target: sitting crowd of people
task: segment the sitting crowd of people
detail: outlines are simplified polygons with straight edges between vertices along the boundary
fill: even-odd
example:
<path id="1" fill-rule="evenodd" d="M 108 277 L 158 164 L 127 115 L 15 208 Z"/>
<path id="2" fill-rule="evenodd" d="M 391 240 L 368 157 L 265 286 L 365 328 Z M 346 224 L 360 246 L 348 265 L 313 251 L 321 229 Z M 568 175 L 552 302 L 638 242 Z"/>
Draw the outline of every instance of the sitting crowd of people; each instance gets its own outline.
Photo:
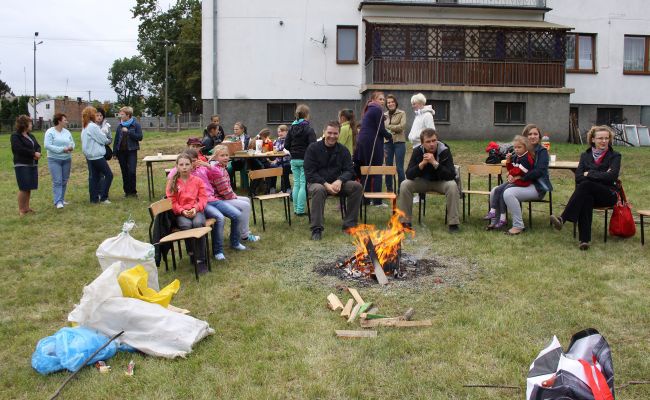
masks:
<path id="1" fill-rule="evenodd" d="M 460 195 L 458 169 L 454 162 L 451 146 L 443 141 L 434 125 L 434 112 L 420 92 L 410 99 L 415 117 L 408 135 L 406 113 L 398 108 L 397 97 L 374 91 L 363 109 L 359 124 L 353 110 L 344 109 L 317 134 L 311 123 L 309 106 L 301 104 L 296 107 L 294 122 L 277 126 L 277 137 L 273 141 L 270 129 L 264 128 L 252 139 L 242 121 L 234 123 L 232 135 L 226 135 L 218 115 L 213 116 L 202 137 L 188 138 L 186 149 L 178 156 L 175 167 L 168 175 L 166 194 L 171 201 L 178 226 L 182 229 L 204 226 L 207 218 L 214 219 L 212 242 L 213 257 L 217 260 L 225 260 L 223 240 L 226 218 L 231 222 L 229 242 L 232 250 L 246 250 L 245 243 L 261 240 L 249 230 L 251 200 L 259 189 L 258 179 L 250 184 L 249 196 L 236 195 L 234 188 L 236 171 L 242 171 L 241 184 L 248 187 L 246 171 L 267 168 L 282 168 L 279 188 L 276 176 L 264 179 L 265 193 L 285 192 L 292 196 L 294 215 L 306 216 L 309 209 L 311 240 L 319 240 L 323 237 L 326 199 L 331 196 L 340 197 L 343 216 L 342 230 L 347 231 L 358 224 L 359 210 L 362 204 L 387 207 L 380 199 L 364 200 L 363 192 L 382 192 L 383 175 L 360 174 L 361 167 L 396 165 L 397 187 L 393 188 L 393 177 L 386 176 L 386 189 L 397 193 L 396 206 L 402 212 L 401 223 L 411 227 L 413 207 L 420 196 L 432 191 L 445 196 L 447 230 L 451 233 L 460 232 L 459 205 Z M 549 153 L 541 143 L 541 131 L 535 124 L 529 124 L 513 139 L 512 148 L 506 159 L 507 180 L 490 191 L 487 231 L 507 228 L 509 212 L 511 225 L 505 234 L 518 235 L 525 231 L 521 207 L 522 202 L 543 200 L 553 189 L 549 176 Z M 120 161 L 125 197 L 136 196 L 135 167 L 142 131 L 128 106 L 120 110 L 120 122 L 112 135 L 102 110 L 87 106 L 82 113 L 83 127 L 81 141 L 89 172 L 89 198 L 92 203 L 111 203 L 108 196 L 113 176 L 107 161 L 114 156 Z M 578 223 L 580 250 L 589 249 L 593 207 L 611 206 L 617 202 L 617 183 L 622 155 L 612 149 L 613 131 L 605 125 L 590 129 L 587 139 L 590 146 L 580 159 L 576 174 L 576 188 L 561 216 L 551 215 L 551 223 L 559 230 L 566 221 Z M 37 165 L 41 155 L 41 147 L 31 133 L 31 120 L 26 116 L 19 116 L 11 140 L 17 183 L 20 215 L 30 214 L 30 194 L 38 185 Z M 66 127 L 68 117 L 58 113 L 44 138 L 53 185 L 53 202 L 57 209 L 68 205 L 65 196 L 75 142 Z M 231 161 L 232 149 L 227 145 L 239 143 L 241 149 L 263 152 L 265 157 L 235 158 Z M 202 253 L 197 249 L 196 261 L 199 272 L 207 271 Z M 407 138 L 414 145 L 410 160 L 404 169 Z"/>

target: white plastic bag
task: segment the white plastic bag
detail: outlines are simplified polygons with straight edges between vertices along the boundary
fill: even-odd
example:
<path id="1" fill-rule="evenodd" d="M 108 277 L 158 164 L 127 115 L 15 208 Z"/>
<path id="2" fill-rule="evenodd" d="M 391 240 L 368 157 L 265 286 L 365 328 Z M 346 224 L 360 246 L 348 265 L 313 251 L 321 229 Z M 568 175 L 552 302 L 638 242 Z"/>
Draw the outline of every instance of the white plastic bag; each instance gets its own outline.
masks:
<path id="1" fill-rule="evenodd" d="M 122 269 L 120 263 L 116 262 L 105 270 L 90 284 L 84 288 L 81 301 L 69 315 L 67 320 L 89 328 L 95 329 L 107 336 L 111 336 L 120 331 L 126 331 L 118 340 L 131 346 L 147 354 L 167 358 L 184 357 L 191 352 L 193 345 L 205 337 L 214 333 L 207 322 L 185 315 L 171 311 L 159 305 L 132 298 L 123 297 L 117 278 Z"/>
<path id="2" fill-rule="evenodd" d="M 132 221 L 128 221 L 123 224 L 122 232 L 117 236 L 106 239 L 97 249 L 96 254 L 103 271 L 118 260 L 122 265 L 120 272 L 138 265 L 142 265 L 148 273 L 148 286 L 155 290 L 159 290 L 158 275 L 158 271 L 155 262 L 155 250 L 152 244 L 139 241 L 131 237 L 129 233 L 136 224 Z"/>

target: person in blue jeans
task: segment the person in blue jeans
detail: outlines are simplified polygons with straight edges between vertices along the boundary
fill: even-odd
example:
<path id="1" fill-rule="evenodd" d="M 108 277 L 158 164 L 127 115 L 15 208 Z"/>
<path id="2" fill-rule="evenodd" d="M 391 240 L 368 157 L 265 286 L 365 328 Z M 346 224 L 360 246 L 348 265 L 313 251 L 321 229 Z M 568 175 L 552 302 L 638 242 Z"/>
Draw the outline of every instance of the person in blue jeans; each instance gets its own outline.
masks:
<path id="1" fill-rule="evenodd" d="M 91 203 L 96 203 L 111 204 L 108 196 L 113 177 L 112 172 L 104 156 L 106 151 L 105 147 L 110 141 L 95 122 L 97 111 L 93 106 L 87 106 L 82 112 L 82 123 L 83 129 L 81 133 L 82 150 L 87 160 L 89 172 L 89 194 Z"/>
<path id="2" fill-rule="evenodd" d="M 402 181 L 405 181 L 405 174 L 404 165 L 406 150 L 406 137 L 404 133 L 407 119 L 406 114 L 403 110 L 398 109 L 398 102 L 396 97 L 389 93 L 386 97 L 386 104 L 388 111 L 384 113 L 386 129 L 392 134 L 392 142 L 386 139 L 384 145 L 386 156 L 386 166 L 392 166 L 395 161 L 398 178 L 397 186 L 398 192 Z M 393 176 L 386 176 L 386 187 L 388 191 L 393 191 Z"/>
<path id="3" fill-rule="evenodd" d="M 44 139 L 45 147 L 47 151 L 48 166 L 52 179 L 53 203 L 57 209 L 61 209 L 69 203 L 65 201 L 65 195 L 71 168 L 71 154 L 75 147 L 75 144 L 71 134 L 66 128 L 68 122 L 66 114 L 61 113 L 56 113 L 53 118 L 54 126 L 48 129 L 45 134 Z"/>

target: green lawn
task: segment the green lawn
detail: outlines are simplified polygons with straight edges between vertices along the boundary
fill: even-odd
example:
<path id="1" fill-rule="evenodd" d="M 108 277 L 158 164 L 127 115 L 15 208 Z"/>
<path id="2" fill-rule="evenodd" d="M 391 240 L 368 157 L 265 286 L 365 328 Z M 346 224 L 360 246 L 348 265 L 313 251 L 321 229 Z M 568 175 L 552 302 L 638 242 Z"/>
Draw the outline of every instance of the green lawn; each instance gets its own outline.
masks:
<path id="1" fill-rule="evenodd" d="M 347 299 L 333 278 L 323 278 L 312 269 L 318 263 L 352 251 L 351 239 L 341 233 L 335 201 L 328 203 L 327 225 L 322 242 L 310 242 L 307 218 L 294 219 L 290 229 L 283 220 L 280 203 L 266 205 L 267 231 L 261 233 L 261 223 L 252 229 L 263 237 L 246 252 L 226 252 L 227 259 L 197 283 L 185 256 L 177 272 L 160 272 L 161 287 L 178 277 L 182 286 L 172 303 L 209 322 L 217 333 L 200 342 L 186 359 L 168 360 L 140 355 L 120 354 L 107 362 L 114 368 L 110 374 L 99 374 L 94 368 L 86 368 L 64 389 L 63 398 L 230 399 L 324 399 L 381 398 L 431 399 L 522 399 L 525 392 L 508 389 L 464 388 L 465 384 L 517 385 L 524 389 L 529 364 L 555 334 L 565 347 L 574 332 L 592 326 L 604 334 L 612 348 L 617 383 L 650 379 L 650 318 L 648 312 L 650 304 L 650 243 L 642 248 L 639 235 L 627 240 L 612 238 L 602 244 L 602 216 L 594 216 L 594 244 L 589 252 L 580 252 L 569 228 L 557 233 L 548 226 L 548 207 L 542 204 L 534 205 L 534 228 L 515 238 L 483 230 L 484 198 L 473 199 L 473 214 L 462 226 L 462 234 L 449 236 L 443 223 L 444 202 L 441 196 L 431 197 L 424 227 L 416 225 L 416 237 L 405 242 L 405 251 L 433 258 L 458 259 L 474 268 L 466 280 L 434 284 L 435 273 L 420 285 L 360 288 L 363 298 L 376 304 L 382 314 L 398 315 L 413 306 L 416 319 L 432 319 L 433 327 L 407 330 L 380 327 L 376 339 L 342 340 L 335 338 L 334 329 L 358 329 L 358 323 L 349 325 L 326 307 L 326 297 L 331 291 Z M 16 186 L 7 134 L 0 137 L 0 208 L 4 215 L 0 233 L 5 241 L 0 257 L 0 399 L 48 398 L 67 376 L 67 371 L 43 377 L 30 368 L 30 358 L 38 340 L 65 326 L 67 314 L 80 299 L 83 287 L 101 272 L 94 252 L 103 239 L 119 234 L 122 222 L 131 216 L 138 222 L 132 236 L 146 242 L 149 221 L 144 164 L 138 170 L 139 199 L 123 199 L 119 165 L 110 161 L 115 177 L 111 192 L 112 205 L 90 205 L 88 199 L 87 168 L 80 151 L 76 151 L 67 198 L 73 203 L 61 211 L 52 207 L 51 183 L 45 160 L 40 166 L 40 188 L 32 194 L 35 214 L 19 219 L 16 202 Z M 634 209 L 650 208 L 650 149 L 623 148 L 623 181 Z M 179 151 L 187 136 L 199 133 L 146 133 L 140 156 Z M 486 141 L 449 141 L 457 164 L 482 163 Z M 554 208 L 560 212 L 574 185 L 570 173 L 553 171 Z M 561 160 L 577 160 L 584 147 L 553 142 L 552 152 Z M 650 386 L 630 386 L 617 392 L 617 399 L 649 399 Z M 387 211 L 369 209 L 369 222 L 385 224 Z M 158 195 L 164 187 L 163 164 L 154 166 Z M 136 362 L 135 376 L 128 378 L 122 372 L 131 358 Z"/>

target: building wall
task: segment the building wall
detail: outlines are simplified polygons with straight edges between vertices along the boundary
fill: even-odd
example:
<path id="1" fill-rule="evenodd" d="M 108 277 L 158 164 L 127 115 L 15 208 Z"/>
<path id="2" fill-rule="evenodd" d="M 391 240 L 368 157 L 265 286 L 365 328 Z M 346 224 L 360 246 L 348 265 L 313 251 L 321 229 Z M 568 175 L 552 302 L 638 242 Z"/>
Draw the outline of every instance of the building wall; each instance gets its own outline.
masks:
<path id="1" fill-rule="evenodd" d="M 449 122 L 441 122 L 434 117 L 435 127 L 443 139 L 473 139 L 510 140 L 515 135 L 521 133 L 525 124 L 494 124 L 494 102 L 526 102 L 526 123 L 535 123 L 541 128 L 542 132 L 565 141 L 568 135 L 569 93 L 528 93 L 494 92 L 442 91 L 422 91 L 427 100 L 449 100 Z M 385 91 L 398 97 L 399 108 L 407 112 L 407 133 L 415 116 L 410 105 L 410 99 L 414 91 Z"/>
<path id="2" fill-rule="evenodd" d="M 360 99 L 359 90 L 362 74 L 363 45 L 360 13 L 357 9 L 358 3 L 326 0 L 278 0 L 274 1 L 254 0 L 240 2 L 232 1 L 217 1 L 217 37 L 218 99 L 287 99 L 299 96 L 308 99 L 336 99 L 347 100 Z M 205 0 L 203 4 L 202 77 L 202 99 L 212 99 L 212 0 Z M 336 25 L 359 25 L 358 54 L 360 64 L 340 65 L 336 63 Z M 320 43 L 325 36 L 326 44 Z"/>
<path id="3" fill-rule="evenodd" d="M 573 33 L 596 33 L 596 66 L 597 74 L 566 73 L 566 87 L 575 88 L 575 93 L 571 95 L 571 104 L 579 104 L 592 105 L 596 104 L 625 105 L 650 105 L 650 76 L 636 75 L 623 75 L 624 34 L 650 35 L 650 15 L 647 11 L 647 1 L 641 0 L 614 1 L 602 0 L 577 1 L 555 0 L 548 0 L 547 5 L 554 10 L 546 14 L 546 21 L 574 27 Z M 638 123 L 640 119 L 634 119 L 627 115 L 629 123 Z"/>
<path id="4" fill-rule="evenodd" d="M 238 121 L 242 122 L 247 126 L 249 135 L 254 136 L 262 129 L 267 127 L 271 129 L 274 135 L 279 123 L 267 123 L 267 104 L 274 101 L 269 101 L 261 99 L 234 99 L 232 100 L 219 100 L 219 114 L 221 117 L 221 123 L 225 130 L 226 134 L 232 134 L 234 123 Z M 331 120 L 337 120 L 339 110 L 344 108 L 353 109 L 356 115 L 360 115 L 360 102 L 357 100 L 311 100 L 289 99 L 280 101 L 283 103 L 307 104 L 310 108 L 311 114 L 311 123 L 318 135 L 322 130 L 326 123 Z M 203 105 L 204 109 L 212 109 L 212 100 L 204 100 Z"/>

